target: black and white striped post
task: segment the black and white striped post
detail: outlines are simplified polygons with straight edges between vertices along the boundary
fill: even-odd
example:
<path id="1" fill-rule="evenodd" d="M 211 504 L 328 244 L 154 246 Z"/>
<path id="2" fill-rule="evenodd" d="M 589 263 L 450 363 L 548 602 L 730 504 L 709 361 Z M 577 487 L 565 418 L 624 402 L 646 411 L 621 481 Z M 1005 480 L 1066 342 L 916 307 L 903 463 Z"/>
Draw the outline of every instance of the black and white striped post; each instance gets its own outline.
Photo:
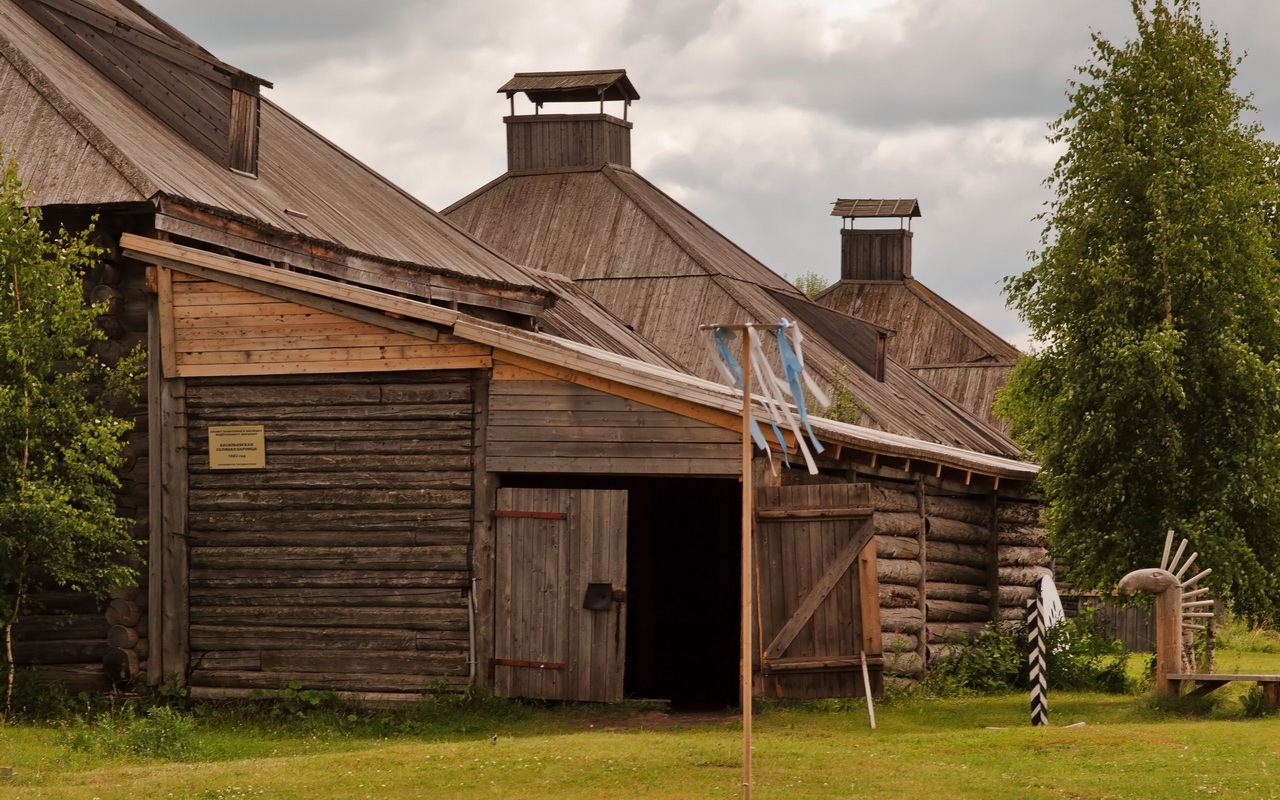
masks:
<path id="1" fill-rule="evenodd" d="M 1045 625 L 1043 599 L 1038 590 L 1027 603 L 1027 626 L 1029 646 L 1029 681 L 1030 687 L 1031 721 L 1033 726 L 1046 726 L 1048 722 L 1047 695 L 1047 676 L 1045 666 Z"/>

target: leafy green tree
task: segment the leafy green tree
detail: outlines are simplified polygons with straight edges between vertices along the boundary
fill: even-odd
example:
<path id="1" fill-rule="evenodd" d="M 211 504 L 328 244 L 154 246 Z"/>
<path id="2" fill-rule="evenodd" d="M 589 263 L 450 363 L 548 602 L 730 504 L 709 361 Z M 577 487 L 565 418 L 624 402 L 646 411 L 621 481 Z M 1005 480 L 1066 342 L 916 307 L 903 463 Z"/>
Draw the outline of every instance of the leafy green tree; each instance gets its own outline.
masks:
<path id="1" fill-rule="evenodd" d="M 812 299 L 822 292 L 830 286 L 830 280 L 815 271 L 806 271 L 798 275 L 793 284 L 807 297 Z"/>
<path id="2" fill-rule="evenodd" d="M 87 305 L 83 299 L 82 276 L 101 252 L 87 243 L 87 234 L 49 236 L 41 231 L 39 209 L 22 208 L 23 193 L 14 162 L 6 159 L 0 185 L 0 629 L 3 635 L 3 663 L 6 673 L 3 713 L 10 709 L 14 682 L 12 634 L 35 592 L 56 586 L 102 594 L 134 580 L 133 570 L 121 565 L 118 557 L 138 551 L 125 522 L 116 516 L 114 490 L 119 484 L 114 470 L 121 464 L 122 438 L 132 426 L 107 409 L 102 398 L 129 395 L 138 384 L 140 360 L 136 353 L 109 367 L 90 354 L 89 343 L 104 338 L 93 323 L 106 307 Z"/>
<path id="3" fill-rule="evenodd" d="M 1236 610 L 1251 618 L 1275 618 L 1280 599 L 1280 267 L 1277 261 L 1278 150 L 1247 117 L 1255 109 L 1231 87 L 1239 62 L 1215 27 L 1204 24 L 1191 0 L 1132 0 L 1137 37 L 1118 46 L 1095 33 L 1092 59 L 1066 93 L 1071 106 L 1052 126 L 1050 140 L 1067 146 L 1046 182 L 1056 193 L 1046 212 L 1042 246 L 1029 270 L 1006 281 L 1006 292 L 1040 344 L 1015 370 L 996 410 L 1012 422 L 1013 432 L 1041 464 L 1051 543 L 1072 581 L 1109 590 L 1123 573 L 1158 561 L 1166 528 L 1188 537 L 1200 553 L 1196 568 L 1212 566 L 1211 584 Z"/>

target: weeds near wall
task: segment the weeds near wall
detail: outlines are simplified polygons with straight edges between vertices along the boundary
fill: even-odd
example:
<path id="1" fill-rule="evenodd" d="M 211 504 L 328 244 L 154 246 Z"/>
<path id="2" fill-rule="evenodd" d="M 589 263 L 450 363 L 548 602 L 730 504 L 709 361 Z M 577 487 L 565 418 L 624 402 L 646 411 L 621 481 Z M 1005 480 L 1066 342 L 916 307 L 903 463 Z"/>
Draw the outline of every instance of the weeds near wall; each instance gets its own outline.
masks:
<path id="1" fill-rule="evenodd" d="M 990 625 L 969 642 L 955 642 L 964 646 L 957 653 L 932 663 L 919 689 L 928 695 L 942 697 L 989 695 L 1025 690 L 1028 685 L 1027 638 L 1025 624 L 1008 622 Z M 1046 665 L 1050 690 L 1095 691 L 1123 694 L 1132 688 L 1125 671 L 1126 663 L 1121 642 L 1099 630 L 1091 610 L 1086 610 L 1080 616 L 1067 619 L 1049 629 L 1046 636 Z"/>

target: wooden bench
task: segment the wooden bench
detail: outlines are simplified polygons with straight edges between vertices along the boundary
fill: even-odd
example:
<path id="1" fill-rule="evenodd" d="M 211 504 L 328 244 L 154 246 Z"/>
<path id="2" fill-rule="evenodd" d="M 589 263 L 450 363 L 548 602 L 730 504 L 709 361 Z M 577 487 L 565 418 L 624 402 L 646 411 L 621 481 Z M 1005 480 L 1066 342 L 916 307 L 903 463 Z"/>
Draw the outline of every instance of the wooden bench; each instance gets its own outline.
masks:
<path id="1" fill-rule="evenodd" d="M 1182 683 L 1191 683 L 1194 687 L 1189 694 L 1197 696 L 1204 696 L 1232 682 L 1252 682 L 1262 687 L 1265 705 L 1269 709 L 1274 709 L 1280 706 L 1280 675 L 1230 674 L 1209 674 L 1169 673 L 1167 677 L 1171 683 L 1180 688 Z"/>

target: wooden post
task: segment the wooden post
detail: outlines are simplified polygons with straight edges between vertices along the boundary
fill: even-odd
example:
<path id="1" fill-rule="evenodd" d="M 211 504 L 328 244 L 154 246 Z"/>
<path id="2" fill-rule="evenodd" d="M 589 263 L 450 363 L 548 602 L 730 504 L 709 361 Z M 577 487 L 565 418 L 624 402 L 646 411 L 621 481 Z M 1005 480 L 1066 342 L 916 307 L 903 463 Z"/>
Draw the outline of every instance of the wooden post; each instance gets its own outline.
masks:
<path id="1" fill-rule="evenodd" d="M 753 569 L 752 536 L 753 511 L 751 418 L 751 365 L 749 332 L 744 327 L 742 334 L 743 413 L 742 424 L 742 523 L 741 590 L 742 594 L 741 639 L 741 694 L 743 714 L 743 795 L 746 800 L 751 798 L 752 734 L 752 639 L 751 630 L 753 600 L 752 583 Z"/>

